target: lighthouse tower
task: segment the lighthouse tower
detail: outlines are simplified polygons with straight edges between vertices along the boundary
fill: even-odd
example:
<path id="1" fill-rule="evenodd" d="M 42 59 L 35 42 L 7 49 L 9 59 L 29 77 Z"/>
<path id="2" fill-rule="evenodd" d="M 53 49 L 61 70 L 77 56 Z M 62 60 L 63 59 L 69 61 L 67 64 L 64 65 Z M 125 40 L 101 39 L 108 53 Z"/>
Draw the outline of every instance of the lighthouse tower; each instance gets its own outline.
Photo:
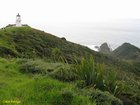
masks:
<path id="1" fill-rule="evenodd" d="M 21 15 L 20 17 L 19 12 L 16 17 L 16 25 L 17 27 L 21 27 L 22 26 L 21 21 Z"/>

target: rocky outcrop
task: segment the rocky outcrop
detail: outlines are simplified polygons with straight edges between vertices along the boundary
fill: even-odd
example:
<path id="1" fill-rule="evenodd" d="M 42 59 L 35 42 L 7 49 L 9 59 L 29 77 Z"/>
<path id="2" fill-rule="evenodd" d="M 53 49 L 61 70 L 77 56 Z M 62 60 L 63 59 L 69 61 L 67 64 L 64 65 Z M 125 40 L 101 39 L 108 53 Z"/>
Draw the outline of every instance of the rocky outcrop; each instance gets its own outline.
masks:
<path id="1" fill-rule="evenodd" d="M 99 51 L 100 52 L 106 54 L 110 54 L 111 53 L 111 49 L 108 45 L 107 43 L 104 43 L 100 46 Z"/>

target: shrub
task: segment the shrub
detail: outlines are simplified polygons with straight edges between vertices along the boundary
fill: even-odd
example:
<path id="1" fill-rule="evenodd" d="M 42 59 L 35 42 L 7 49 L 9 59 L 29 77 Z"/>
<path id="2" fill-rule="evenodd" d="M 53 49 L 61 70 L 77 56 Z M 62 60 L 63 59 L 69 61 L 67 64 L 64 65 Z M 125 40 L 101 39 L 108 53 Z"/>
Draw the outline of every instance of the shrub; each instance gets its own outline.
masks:
<path id="1" fill-rule="evenodd" d="M 73 67 L 66 65 L 68 66 L 65 65 L 63 66 L 62 66 L 58 68 L 53 72 L 52 72 L 51 76 L 56 79 L 63 81 L 69 81 L 67 82 L 73 81 L 77 79 L 77 76 L 75 72 L 74 73 L 74 68 L 71 68 Z"/>
<path id="2" fill-rule="evenodd" d="M 87 59 L 83 59 L 79 65 L 78 66 L 76 72 L 78 76 L 81 81 L 79 82 L 78 82 L 77 86 L 81 88 L 86 87 L 94 87 L 104 91 L 108 91 L 114 95 L 117 96 L 122 92 L 123 88 L 123 86 L 121 82 L 118 82 L 117 78 L 117 74 L 115 72 L 111 71 L 106 71 L 105 73 L 105 65 L 103 64 L 95 64 L 93 58 L 91 57 Z"/>
<path id="3" fill-rule="evenodd" d="M 74 95 L 72 91 L 68 90 L 64 90 L 61 95 L 62 95 L 63 101 L 62 100 L 62 105 L 71 105 Z"/>
<path id="4" fill-rule="evenodd" d="M 123 103 L 117 98 L 112 95 L 108 92 L 104 92 L 97 90 L 93 90 L 95 91 L 90 91 L 91 100 L 94 101 L 96 101 L 97 105 L 123 105 Z"/>
<path id="5" fill-rule="evenodd" d="M 84 80 L 78 80 L 76 83 L 76 85 L 77 87 L 82 89 L 82 88 L 86 87 L 86 84 Z"/>
<path id="6" fill-rule="evenodd" d="M 94 61 L 92 57 L 88 59 L 84 59 L 83 57 L 83 59 L 80 64 L 79 64 L 77 69 L 76 72 L 79 77 L 80 80 L 84 80 L 87 87 L 88 86 L 94 84 L 96 79 L 96 73 L 94 63 Z"/>
<path id="7" fill-rule="evenodd" d="M 105 80 L 104 84 L 105 86 L 105 90 L 109 91 L 111 93 L 115 96 L 117 96 L 121 93 L 122 93 L 124 86 L 122 82 L 117 80 L 116 77 L 117 79 L 117 75 L 115 71 L 111 71 L 110 73 L 109 71 L 105 77 Z"/>
<path id="8" fill-rule="evenodd" d="M 43 74 L 47 71 L 44 70 L 46 69 L 44 68 L 36 62 L 32 62 L 34 61 L 30 62 L 27 62 L 21 65 L 20 71 L 23 73 L 34 73 L 32 74 L 39 73 Z"/>
<path id="9" fill-rule="evenodd" d="M 1 46 L 0 47 L 0 56 L 3 57 L 17 57 L 18 56 L 17 52 L 13 51 L 12 49 Z"/>
<path id="10" fill-rule="evenodd" d="M 38 59 L 34 60 L 24 60 L 19 62 L 21 66 L 20 69 L 21 72 L 24 73 L 34 73 L 32 74 L 36 73 L 43 74 L 47 74 L 45 73 L 49 74 L 59 67 L 63 66 L 62 65 L 61 63 L 48 63 L 42 60 L 36 60 Z"/>
<path id="11" fill-rule="evenodd" d="M 83 59 L 78 67 L 76 72 L 79 77 L 79 79 L 85 81 L 85 85 L 88 86 L 95 86 L 97 88 L 103 89 L 104 87 L 104 66 L 100 64 L 95 64 L 95 63 L 92 57 L 91 57 L 87 59 Z"/>
<path id="12" fill-rule="evenodd" d="M 55 61 L 59 61 L 59 59 L 61 55 L 61 50 L 57 48 L 53 48 L 51 54 L 52 52 L 53 60 Z"/>
<path id="13" fill-rule="evenodd" d="M 95 80 L 96 78 L 95 83 L 96 88 L 98 88 L 102 90 L 105 90 L 105 83 L 104 85 L 105 79 L 104 81 L 105 73 L 105 68 L 104 64 L 98 64 L 94 65 L 97 66 L 95 68 L 96 72 L 96 76 Z"/>

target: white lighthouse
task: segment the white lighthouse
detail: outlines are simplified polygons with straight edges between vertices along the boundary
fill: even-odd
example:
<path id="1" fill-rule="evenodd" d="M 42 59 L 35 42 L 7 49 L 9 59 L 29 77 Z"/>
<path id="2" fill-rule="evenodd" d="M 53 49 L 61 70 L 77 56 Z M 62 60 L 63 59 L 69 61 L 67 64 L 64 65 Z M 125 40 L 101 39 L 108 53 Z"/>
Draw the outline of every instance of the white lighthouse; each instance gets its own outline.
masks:
<path id="1" fill-rule="evenodd" d="M 20 17 L 19 12 L 16 17 L 16 25 L 17 27 L 21 27 L 22 26 L 21 21 L 21 15 Z"/>

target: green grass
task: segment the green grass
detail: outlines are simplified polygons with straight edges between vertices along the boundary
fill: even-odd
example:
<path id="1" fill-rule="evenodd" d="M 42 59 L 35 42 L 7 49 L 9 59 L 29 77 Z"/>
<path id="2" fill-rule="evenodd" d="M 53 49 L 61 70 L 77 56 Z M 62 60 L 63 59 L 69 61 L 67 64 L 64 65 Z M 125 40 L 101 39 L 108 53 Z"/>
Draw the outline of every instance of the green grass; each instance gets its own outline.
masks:
<path id="1" fill-rule="evenodd" d="M 139 74 L 140 76 L 139 63 L 137 62 L 130 62 L 122 61 L 111 56 L 104 55 L 93 51 L 83 46 L 69 42 L 45 32 L 34 29 L 30 27 L 8 27 L 4 29 L 0 29 L 0 86 L 0 104 L 4 104 L 3 101 L 8 100 L 19 100 L 21 103 L 21 105 L 80 105 L 121 105 L 123 100 L 124 103 L 129 102 L 133 104 L 139 105 L 140 95 L 139 86 L 140 88 L 140 81 Z M 95 57 L 94 59 L 89 57 L 90 55 Z M 87 58 L 82 60 L 83 57 Z"/>
<path id="2" fill-rule="evenodd" d="M 84 46 L 73 43 L 66 40 L 64 40 L 51 34 L 29 27 L 6 27 L 8 28 L 0 29 L 0 56 L 3 57 L 8 58 L 12 57 L 29 58 L 42 58 L 58 61 L 60 61 L 62 57 L 63 58 L 69 63 L 75 63 L 75 60 L 79 62 L 80 62 L 81 58 L 85 56 L 93 55 L 94 56 L 94 60 L 99 63 L 104 63 L 108 65 L 109 66 L 118 67 L 116 68 L 121 68 L 121 70 L 127 70 L 128 72 L 132 72 L 139 75 L 139 66 L 138 67 L 134 67 L 134 66 L 126 62 L 121 61 L 111 57 L 95 52 L 92 50 Z"/>
<path id="3" fill-rule="evenodd" d="M 19 100 L 21 103 L 21 105 L 28 105 L 26 104 L 35 105 L 37 104 L 42 105 L 94 105 L 98 104 L 101 105 L 105 105 L 103 104 L 112 105 L 121 105 L 121 101 L 118 98 L 122 99 L 123 94 L 128 94 L 127 96 L 130 101 L 137 103 L 139 99 L 138 94 L 139 94 L 138 85 L 139 87 L 139 82 L 134 79 L 133 80 L 135 81 L 131 81 L 130 85 L 128 85 L 127 80 L 128 82 L 127 78 L 124 79 L 125 89 L 122 94 L 116 97 L 115 98 L 113 93 L 108 90 L 114 86 L 116 86 L 114 80 L 112 79 L 109 81 L 111 77 L 106 79 L 108 83 L 112 83 L 112 80 L 114 83 L 112 84 L 106 84 L 108 88 L 108 89 L 104 90 L 109 92 L 104 92 L 101 85 L 100 87 L 98 84 L 98 88 L 96 85 L 103 81 L 103 77 L 107 77 L 106 72 L 97 76 L 97 74 L 96 77 L 96 81 L 92 81 L 94 84 L 89 87 L 85 85 L 84 88 L 81 88 L 77 87 L 77 82 L 82 80 L 76 76 L 78 74 L 73 74 L 76 66 L 60 63 L 55 63 L 44 60 L 38 59 L 20 59 L 15 58 L 10 59 L 0 58 L 0 102 L 4 105 L 3 101 L 8 100 Z M 37 67 L 40 72 L 30 72 L 24 71 L 23 67 L 30 71 L 30 67 L 34 67 L 33 68 Z M 96 74 L 102 71 L 100 66 L 97 66 L 97 68 L 95 67 Z M 89 74 L 91 70 L 87 71 L 89 68 L 87 68 L 85 64 L 80 67 L 86 67 L 86 68 L 84 72 L 86 72 L 86 70 Z M 90 66 L 92 70 L 93 68 L 93 63 L 92 59 L 90 59 L 91 61 L 89 65 L 87 66 Z M 119 80 L 120 77 L 112 77 L 118 80 Z M 77 77 L 73 79 L 73 76 Z M 132 85 L 132 84 L 133 82 L 133 86 L 129 86 Z M 96 90 L 96 89 L 100 89 L 101 90 Z M 42 72 L 43 69 L 43 74 Z M 117 104 L 112 104 L 115 103 Z"/>
<path id="4" fill-rule="evenodd" d="M 67 56 L 67 60 L 70 57 L 69 54 L 71 55 L 72 54 L 79 56 L 87 53 L 88 54 L 93 51 L 91 50 L 86 47 L 66 41 L 62 40 L 62 39 L 48 33 L 46 33 L 42 31 L 37 30 L 29 27 L 7 27 L 9 28 L 1 29 L 0 32 L 0 46 L 2 46 L 11 49 L 12 51 L 16 51 L 18 54 L 18 56 L 23 57 L 29 58 L 38 57 L 53 57 L 52 53 L 54 50 L 56 48 L 62 52 L 61 54 L 65 55 L 66 58 Z M 69 49 L 70 48 L 72 49 Z"/>
<path id="5" fill-rule="evenodd" d="M 21 103 L 21 105 L 28 105 L 26 104 L 35 105 L 37 104 L 42 105 L 79 105 L 96 105 L 95 100 L 93 100 L 91 101 L 90 95 L 86 95 L 83 93 L 85 93 L 83 89 L 81 93 L 79 89 L 77 91 L 77 89 L 73 83 L 70 84 L 65 82 L 66 83 L 59 81 L 58 82 L 59 78 L 54 79 L 50 77 L 53 75 L 45 75 L 41 73 L 35 73 L 35 74 L 31 72 L 25 72 L 25 73 L 20 71 L 22 65 L 27 63 L 32 64 L 39 65 L 39 62 L 41 67 L 41 64 L 43 69 L 45 65 L 46 67 L 45 71 L 46 70 L 52 66 L 53 65 L 54 66 L 55 64 L 51 63 L 50 63 L 49 67 L 46 65 L 45 64 L 45 61 L 40 60 L 12 59 L 7 59 L 1 58 L 0 61 L 0 86 L 0 100 L 1 104 L 5 104 L 2 102 L 6 100 L 11 100 L 20 101 Z M 57 71 L 55 68 L 52 72 Z M 56 63 L 56 66 L 57 68 L 58 64 L 58 63 Z M 61 65 L 60 69 L 62 67 L 62 63 Z M 46 62 L 47 65 L 49 63 L 47 62 Z"/>
<path id="6" fill-rule="evenodd" d="M 40 74 L 26 74 L 22 73 L 19 71 L 21 59 L 9 59 L 9 60 L 1 58 L 0 61 L 0 94 L 0 103 L 4 105 L 3 101 L 6 100 L 19 100 L 21 103 L 21 105 L 63 105 L 78 105 L 76 104 L 84 105 L 88 104 L 93 105 L 92 103 L 87 96 L 76 94 L 76 89 L 74 89 L 74 85 L 68 83 L 64 83 L 57 80 L 55 80 L 47 76 L 44 76 Z"/>

